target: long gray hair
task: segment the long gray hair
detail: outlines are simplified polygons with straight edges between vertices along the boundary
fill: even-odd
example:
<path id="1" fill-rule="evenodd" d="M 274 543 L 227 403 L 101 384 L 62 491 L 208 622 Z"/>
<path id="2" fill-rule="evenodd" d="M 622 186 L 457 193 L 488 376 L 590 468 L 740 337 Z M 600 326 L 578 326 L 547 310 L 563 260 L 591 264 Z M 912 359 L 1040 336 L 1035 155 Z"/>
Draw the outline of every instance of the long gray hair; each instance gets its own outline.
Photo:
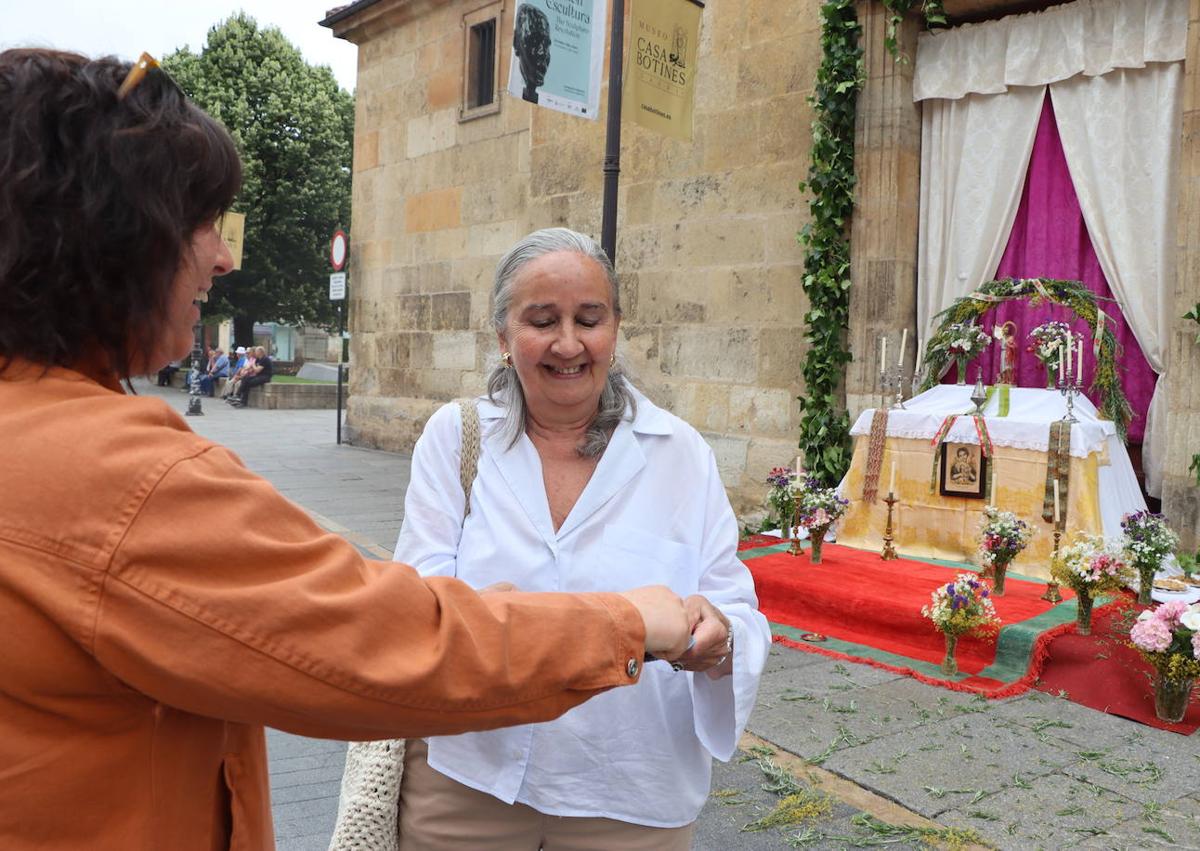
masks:
<path id="1" fill-rule="evenodd" d="M 494 278 L 492 324 L 498 334 L 504 334 L 513 297 L 514 282 L 523 268 L 532 261 L 548 254 L 563 251 L 575 252 L 591 259 L 600 265 L 610 285 L 614 316 L 620 317 L 619 289 L 615 272 L 609 258 L 595 241 L 586 235 L 564 228 L 548 228 L 531 233 L 511 248 L 499 262 Z M 601 393 L 596 415 L 589 424 L 584 439 L 576 450 L 583 457 L 599 457 L 606 448 L 609 437 L 629 408 L 631 417 L 636 409 L 636 402 L 624 378 L 624 370 L 619 359 L 608 371 L 606 383 Z M 503 433 L 507 436 L 510 447 L 516 444 L 528 423 L 528 412 L 523 392 L 515 370 L 499 362 L 490 372 L 487 384 L 488 398 L 503 405 L 506 409 Z"/>

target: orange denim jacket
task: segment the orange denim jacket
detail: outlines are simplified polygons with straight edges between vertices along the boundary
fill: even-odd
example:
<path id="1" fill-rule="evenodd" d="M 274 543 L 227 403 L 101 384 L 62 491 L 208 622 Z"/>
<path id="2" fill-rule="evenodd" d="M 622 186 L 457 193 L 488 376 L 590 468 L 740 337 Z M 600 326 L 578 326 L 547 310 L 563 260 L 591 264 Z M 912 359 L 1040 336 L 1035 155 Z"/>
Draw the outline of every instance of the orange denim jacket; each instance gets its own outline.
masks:
<path id="1" fill-rule="evenodd" d="M 456 733 L 553 718 L 600 691 L 637 680 L 645 631 L 635 607 L 616 595 L 518 594 L 478 595 L 454 579 L 421 579 L 408 566 L 364 560 L 353 546 L 322 529 L 225 449 L 198 436 L 163 401 L 125 395 L 114 380 L 16 362 L 0 376 L 0 799 L 0 847 L 7 849 L 260 849 L 273 847 L 263 724 L 307 736 L 356 740 Z M 236 521 L 250 513 L 259 519 L 249 530 Z"/>

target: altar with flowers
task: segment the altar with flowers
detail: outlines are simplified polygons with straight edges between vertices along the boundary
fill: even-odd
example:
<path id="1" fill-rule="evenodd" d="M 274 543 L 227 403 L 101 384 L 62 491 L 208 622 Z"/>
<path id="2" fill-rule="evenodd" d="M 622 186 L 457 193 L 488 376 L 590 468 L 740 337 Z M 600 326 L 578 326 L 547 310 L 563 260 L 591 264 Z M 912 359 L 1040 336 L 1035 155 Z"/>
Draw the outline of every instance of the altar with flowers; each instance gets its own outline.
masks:
<path id="1" fill-rule="evenodd" d="M 1020 574 L 1048 580 L 1053 543 L 1054 499 L 1046 487 L 1053 423 L 1067 416 L 1067 398 L 1057 390 L 1012 387 L 990 392 L 979 422 L 968 413 L 975 409 L 969 385 L 936 385 L 896 408 L 864 410 L 852 428 L 854 449 L 851 466 L 838 491 L 851 502 L 838 532 L 838 543 L 879 552 L 883 546 L 888 510 L 884 497 L 893 492 L 892 531 L 895 549 L 905 557 L 961 562 L 978 560 L 978 535 L 982 513 L 989 502 L 1014 513 L 1034 530 L 1031 542 L 1012 570 Z M 1074 421 L 1060 448 L 1069 487 L 1059 493 L 1058 513 L 1063 525 L 1114 540 L 1121 537 L 1121 517 L 1147 508 L 1128 455 L 1114 422 L 1101 418 L 1090 401 L 1080 394 L 1073 399 Z M 938 445 L 981 447 L 981 442 L 989 444 L 978 490 L 970 496 L 947 495 L 940 485 L 946 471 L 940 463 Z"/>

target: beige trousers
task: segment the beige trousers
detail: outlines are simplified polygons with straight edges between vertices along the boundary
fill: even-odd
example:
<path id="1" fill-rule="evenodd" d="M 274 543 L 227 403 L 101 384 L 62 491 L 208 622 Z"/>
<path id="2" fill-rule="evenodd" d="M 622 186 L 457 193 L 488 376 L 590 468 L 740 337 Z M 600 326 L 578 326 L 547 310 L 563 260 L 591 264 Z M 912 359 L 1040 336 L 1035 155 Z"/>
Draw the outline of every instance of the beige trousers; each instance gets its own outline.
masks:
<path id="1" fill-rule="evenodd" d="M 400 851 L 587 851 L 690 851 L 693 825 L 676 828 L 655 828 L 604 818 L 547 816 L 523 804 L 507 804 L 492 796 L 459 783 L 430 768 L 427 762 L 427 745 L 423 740 L 409 739 L 406 745 L 401 791 Z"/>

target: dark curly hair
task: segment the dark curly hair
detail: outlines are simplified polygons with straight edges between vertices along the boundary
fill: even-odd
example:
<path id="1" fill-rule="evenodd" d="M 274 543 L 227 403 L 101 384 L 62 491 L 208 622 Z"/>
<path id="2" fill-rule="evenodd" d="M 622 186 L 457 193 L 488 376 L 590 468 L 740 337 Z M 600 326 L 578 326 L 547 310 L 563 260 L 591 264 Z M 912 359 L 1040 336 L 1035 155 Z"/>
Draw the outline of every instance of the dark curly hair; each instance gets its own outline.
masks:
<path id="1" fill-rule="evenodd" d="M 113 58 L 90 59 L 73 53 L 34 49 L 0 51 L 0 373 L 17 357 L 46 366 L 74 366 L 97 362 L 124 378 L 146 367 L 165 320 L 171 284 L 195 231 L 227 209 L 241 186 L 241 167 L 234 143 L 225 129 L 194 105 L 162 71 L 153 71 L 122 100 L 116 94 L 131 65 Z"/>

